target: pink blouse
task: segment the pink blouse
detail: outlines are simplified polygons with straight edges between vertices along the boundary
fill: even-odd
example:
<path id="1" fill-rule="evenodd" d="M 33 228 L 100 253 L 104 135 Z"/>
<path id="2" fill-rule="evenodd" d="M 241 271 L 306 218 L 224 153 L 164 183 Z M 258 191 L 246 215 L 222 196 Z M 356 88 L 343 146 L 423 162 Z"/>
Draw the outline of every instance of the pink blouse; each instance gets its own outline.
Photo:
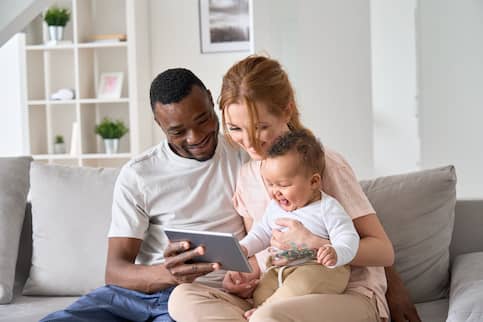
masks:
<path id="1" fill-rule="evenodd" d="M 361 188 L 351 167 L 343 157 L 334 151 L 325 148 L 326 165 L 322 180 L 322 190 L 338 200 L 353 220 L 366 215 L 376 213 Z M 236 209 L 240 215 L 250 217 L 256 222 L 260 220 L 270 200 L 269 195 L 260 172 L 261 161 L 249 161 L 241 168 L 233 201 Z M 358 292 L 370 298 L 375 297 L 381 318 L 388 318 L 389 311 L 385 295 L 387 284 L 383 267 L 364 267 L 352 266 L 350 279 L 347 290 Z M 256 255 L 258 263 L 262 270 L 266 269 L 265 264 L 268 254 L 265 250 Z"/>

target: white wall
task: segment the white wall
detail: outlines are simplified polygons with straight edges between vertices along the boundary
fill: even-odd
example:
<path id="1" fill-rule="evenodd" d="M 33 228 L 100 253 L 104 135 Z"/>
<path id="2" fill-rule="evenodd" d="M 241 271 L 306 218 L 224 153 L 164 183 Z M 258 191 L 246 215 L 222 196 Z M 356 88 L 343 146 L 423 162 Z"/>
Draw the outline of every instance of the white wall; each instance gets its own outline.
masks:
<path id="1" fill-rule="evenodd" d="M 215 53 L 201 54 L 200 47 L 199 15 L 198 0 L 162 0 L 150 0 L 151 61 L 152 71 L 152 78 L 167 68 L 182 67 L 192 70 L 205 84 L 211 90 L 214 100 L 217 100 L 221 87 L 222 77 L 229 67 L 237 61 L 247 56 L 248 52 Z M 153 144 L 158 143 L 164 136 L 161 130 L 153 121 Z"/>
<path id="2" fill-rule="evenodd" d="M 24 38 L 24 34 L 17 34 L 2 46 L 0 48 L 0 96 L 2 100 L 1 108 L 0 127 L 0 156 L 9 156 L 28 155 L 28 122 L 26 118 L 27 114 L 25 110 L 26 104 L 25 90 L 26 86 L 22 77 L 24 75 L 25 61 L 24 50 L 21 49 L 25 42 Z"/>
<path id="3" fill-rule="evenodd" d="M 284 0 L 255 0 L 254 5 L 254 14 L 255 52 L 266 51 L 284 65 L 294 85 L 304 124 L 310 128 L 322 139 L 323 143 L 342 153 L 355 169 L 358 176 L 364 178 L 373 176 L 373 140 L 371 90 L 370 14 L 370 0 L 351 1 L 309 0 L 300 1 Z"/>
<path id="4" fill-rule="evenodd" d="M 372 56 L 372 91 L 374 126 L 374 156 L 375 176 L 387 175 L 417 170 L 420 164 L 420 149 L 418 119 L 417 92 L 416 24 L 415 18 L 416 11 L 416 0 L 371 0 L 371 34 Z"/>
<path id="5" fill-rule="evenodd" d="M 458 197 L 483 197 L 483 2 L 471 0 L 425 0 L 419 2 L 419 15 L 418 19 L 419 35 L 418 41 L 420 65 L 420 127 L 422 150 L 422 166 L 426 168 L 450 163 L 456 166 L 458 181 L 457 187 Z"/>

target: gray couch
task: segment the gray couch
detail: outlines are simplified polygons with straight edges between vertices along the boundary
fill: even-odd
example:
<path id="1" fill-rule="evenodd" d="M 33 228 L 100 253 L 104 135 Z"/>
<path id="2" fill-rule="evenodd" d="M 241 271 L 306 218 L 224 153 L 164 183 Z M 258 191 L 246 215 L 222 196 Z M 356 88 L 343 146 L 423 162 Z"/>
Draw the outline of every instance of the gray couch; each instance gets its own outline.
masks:
<path id="1" fill-rule="evenodd" d="M 0 158 L 0 253 L 0 301 L 11 302 L 0 305 L 0 321 L 37 321 L 48 313 L 66 307 L 82 294 L 102 284 L 106 252 L 106 235 L 109 223 L 112 190 L 118 171 L 111 169 L 72 168 L 31 163 L 29 158 Z M 450 166 L 441 168 L 360 182 L 364 190 L 373 204 L 394 245 L 396 253 L 396 266 L 409 290 L 423 321 L 428 322 L 483 321 L 483 200 L 456 200 L 455 189 L 456 180 L 454 168 Z M 26 195 L 30 185 L 30 203 L 26 203 Z M 15 281 L 12 294 L 7 293 L 13 283 L 13 273 Z M 7 263 L 17 257 L 16 263 Z"/>

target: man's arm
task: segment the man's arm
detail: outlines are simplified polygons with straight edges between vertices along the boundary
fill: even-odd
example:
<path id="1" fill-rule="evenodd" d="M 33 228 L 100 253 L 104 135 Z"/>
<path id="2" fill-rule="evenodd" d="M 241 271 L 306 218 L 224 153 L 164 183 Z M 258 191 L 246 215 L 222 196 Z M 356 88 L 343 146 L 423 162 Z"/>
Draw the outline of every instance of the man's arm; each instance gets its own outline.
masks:
<path id="1" fill-rule="evenodd" d="M 399 275 L 392 265 L 391 267 L 385 267 L 387 282 L 387 288 L 386 297 L 389 307 L 392 321 L 397 322 L 421 322 L 421 320 L 407 290 L 404 285 Z"/>
<path id="2" fill-rule="evenodd" d="M 189 242 L 184 242 L 174 243 L 170 244 L 165 252 L 166 263 L 162 264 L 149 266 L 145 265 L 133 264 L 142 244 L 142 240 L 134 238 L 118 237 L 110 237 L 108 243 L 108 251 L 105 280 L 107 284 L 113 284 L 121 287 L 146 293 L 153 293 L 180 283 L 192 282 L 196 278 L 206 274 L 219 267 L 210 263 L 184 264 L 184 262 L 204 253 L 204 249 L 200 248 L 187 251 L 189 248 Z"/>
<path id="3" fill-rule="evenodd" d="M 116 237 L 110 237 L 108 243 L 108 250 L 105 281 L 106 279 L 106 284 L 111 284 L 146 293 L 154 293 L 175 284 L 167 269 L 162 265 L 155 265 L 151 266 L 139 265 L 133 264 L 141 246 L 142 240 L 134 238 Z"/>

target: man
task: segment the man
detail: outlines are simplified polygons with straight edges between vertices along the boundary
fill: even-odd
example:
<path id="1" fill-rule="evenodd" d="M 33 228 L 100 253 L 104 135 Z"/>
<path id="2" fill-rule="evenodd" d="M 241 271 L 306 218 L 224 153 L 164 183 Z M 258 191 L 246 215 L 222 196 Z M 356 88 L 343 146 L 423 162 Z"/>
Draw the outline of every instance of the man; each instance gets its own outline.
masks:
<path id="1" fill-rule="evenodd" d="M 219 133 L 219 126 L 211 94 L 200 80 L 189 70 L 178 68 L 168 70 L 157 76 L 151 84 L 150 99 L 155 121 L 166 135 L 166 139 L 157 146 L 130 161 L 123 167 L 115 185 L 112 212 L 112 221 L 109 233 L 106 275 L 106 286 L 97 289 L 82 297 L 66 309 L 53 313 L 41 321 L 173 321 L 167 310 L 167 304 L 170 293 L 177 284 L 191 282 L 196 279 L 208 285 L 220 287 L 224 274 L 216 263 L 184 264 L 189 260 L 204 253 L 202 247 L 190 251 L 188 242 L 168 243 L 163 232 L 163 227 L 218 231 L 235 233 L 240 238 L 244 233 L 243 223 L 233 208 L 232 201 L 238 169 L 244 161 L 244 155 L 227 144 Z M 400 304 L 400 312 L 410 312 L 414 307 L 407 297 L 407 292 L 401 283 L 394 292 L 396 301 L 394 305 Z M 246 297 L 254 290 L 239 290 L 235 285 L 231 291 Z"/>
<path id="2" fill-rule="evenodd" d="M 220 287 L 224 274 L 216 263 L 183 264 L 186 260 L 203 253 L 203 248 L 187 251 L 189 244 L 185 242 L 173 244 L 167 248 L 168 242 L 163 232 L 163 227 L 218 231 L 234 233 L 240 238 L 245 234 L 241 217 L 236 214 L 232 202 L 237 173 L 244 160 L 242 153 L 227 144 L 219 133 L 219 126 L 211 94 L 200 80 L 188 69 L 169 69 L 157 76 L 151 84 L 150 97 L 155 120 L 166 135 L 166 139 L 157 146 L 128 162 L 122 169 L 115 185 L 112 212 L 112 219 L 109 235 L 106 274 L 106 285 L 84 296 L 66 309 L 47 316 L 43 321 L 172 321 L 167 311 L 167 300 L 173 288 L 179 283 L 190 282 L 196 279 L 210 286 Z M 164 256 L 170 257 L 164 262 Z"/>

